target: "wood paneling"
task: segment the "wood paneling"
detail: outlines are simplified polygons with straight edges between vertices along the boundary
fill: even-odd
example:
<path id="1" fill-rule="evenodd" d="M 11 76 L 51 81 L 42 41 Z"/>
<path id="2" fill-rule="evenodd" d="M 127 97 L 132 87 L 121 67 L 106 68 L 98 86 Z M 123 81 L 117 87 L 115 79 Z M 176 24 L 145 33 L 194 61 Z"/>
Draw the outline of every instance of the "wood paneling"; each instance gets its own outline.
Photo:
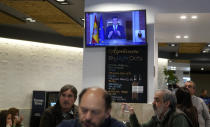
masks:
<path id="1" fill-rule="evenodd" d="M 73 20 L 67 15 L 65 14 L 47 1 L 37 0 L 1 0 L 2 3 L 5 4 L 10 7 L 15 9 L 20 12 L 31 17 L 36 20 L 36 21 L 44 24 L 49 27 L 53 29 L 57 32 L 65 36 L 72 36 L 83 37 L 83 27 L 81 26 Z"/>
<path id="2" fill-rule="evenodd" d="M 179 46 L 179 53 L 183 53 L 184 55 L 184 53 L 193 54 L 197 54 L 201 53 L 202 49 L 205 47 L 206 43 L 180 43 Z"/>
<path id="3" fill-rule="evenodd" d="M 11 16 L 5 13 L 1 12 L 0 13 L 0 24 L 23 24 L 24 22 L 20 20 L 18 20 L 18 19 Z"/>
<path id="4" fill-rule="evenodd" d="M 168 43 L 158 43 L 158 46 L 161 47 L 167 47 L 168 45 Z"/>

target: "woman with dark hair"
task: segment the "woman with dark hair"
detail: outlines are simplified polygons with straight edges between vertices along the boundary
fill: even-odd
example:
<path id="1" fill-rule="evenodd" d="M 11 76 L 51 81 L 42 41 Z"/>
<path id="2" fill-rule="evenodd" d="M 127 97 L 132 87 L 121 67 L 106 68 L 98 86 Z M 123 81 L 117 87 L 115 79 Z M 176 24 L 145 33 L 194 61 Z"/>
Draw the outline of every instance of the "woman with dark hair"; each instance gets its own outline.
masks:
<path id="1" fill-rule="evenodd" d="M 0 127 L 12 127 L 12 117 L 10 113 L 6 110 L 2 110 L 0 113 Z"/>
<path id="2" fill-rule="evenodd" d="M 184 87 L 180 87 L 176 92 L 177 102 L 177 108 L 178 108 L 184 112 L 188 117 L 191 121 L 193 126 L 195 127 L 199 127 L 198 118 L 198 116 L 197 109 L 193 106 L 191 98 L 191 95 L 188 89 Z"/>
<path id="3" fill-rule="evenodd" d="M 21 116 L 19 116 L 19 109 L 12 107 L 14 108 L 10 108 L 8 111 L 12 116 L 12 127 L 23 127 L 22 120 L 23 122 L 23 117 Z"/>

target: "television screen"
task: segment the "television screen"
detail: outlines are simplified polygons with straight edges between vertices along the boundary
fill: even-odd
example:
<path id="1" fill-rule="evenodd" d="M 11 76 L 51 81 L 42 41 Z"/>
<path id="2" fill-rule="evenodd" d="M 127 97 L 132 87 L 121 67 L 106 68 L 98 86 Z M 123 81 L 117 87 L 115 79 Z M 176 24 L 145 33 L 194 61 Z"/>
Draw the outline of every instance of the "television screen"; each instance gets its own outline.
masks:
<path id="1" fill-rule="evenodd" d="M 52 102 L 51 101 L 50 106 L 54 106 L 56 103 L 57 102 Z"/>
<path id="2" fill-rule="evenodd" d="M 141 45 L 145 45 L 147 44 L 146 35 L 146 10 L 137 10 L 135 11 L 128 11 L 108 12 L 86 12 L 85 15 L 85 41 L 86 47 L 96 47 L 115 46 L 128 46 Z"/>

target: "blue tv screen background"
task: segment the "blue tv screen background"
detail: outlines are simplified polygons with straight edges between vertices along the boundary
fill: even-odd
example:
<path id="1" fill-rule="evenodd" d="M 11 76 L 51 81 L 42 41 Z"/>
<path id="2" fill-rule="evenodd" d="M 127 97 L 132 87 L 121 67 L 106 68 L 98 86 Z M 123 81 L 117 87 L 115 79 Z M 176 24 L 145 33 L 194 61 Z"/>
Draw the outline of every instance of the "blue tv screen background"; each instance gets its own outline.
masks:
<path id="1" fill-rule="evenodd" d="M 86 47 L 96 47 L 117 46 L 128 46 L 145 45 L 147 44 L 146 29 L 146 10 L 138 10 L 134 11 L 130 11 L 110 12 L 86 12 L 85 15 L 85 43 Z M 113 24 L 114 20 L 112 19 L 117 18 L 117 28 L 115 28 Z M 111 38 L 109 35 L 111 31 Z M 117 29 L 116 31 L 113 29 Z"/>

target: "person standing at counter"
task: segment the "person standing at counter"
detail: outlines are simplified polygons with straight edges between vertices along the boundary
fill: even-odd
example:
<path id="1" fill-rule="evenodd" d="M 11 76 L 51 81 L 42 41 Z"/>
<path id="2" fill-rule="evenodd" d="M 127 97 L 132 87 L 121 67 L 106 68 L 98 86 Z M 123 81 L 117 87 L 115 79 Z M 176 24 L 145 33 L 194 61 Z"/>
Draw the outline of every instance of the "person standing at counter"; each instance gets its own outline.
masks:
<path id="1" fill-rule="evenodd" d="M 74 104 L 77 98 L 77 89 L 72 85 L 66 85 L 62 87 L 59 93 L 59 98 L 55 106 L 51 107 L 47 109 L 46 109 L 41 118 L 40 125 L 40 127 L 55 127 L 64 120 L 74 119 L 78 117 L 78 107 Z"/>
<path id="2" fill-rule="evenodd" d="M 117 18 L 116 16 L 112 18 L 112 21 L 113 25 L 107 27 L 106 30 L 106 38 L 109 39 L 125 39 L 125 34 L 124 27 L 118 24 L 118 16 Z"/>

